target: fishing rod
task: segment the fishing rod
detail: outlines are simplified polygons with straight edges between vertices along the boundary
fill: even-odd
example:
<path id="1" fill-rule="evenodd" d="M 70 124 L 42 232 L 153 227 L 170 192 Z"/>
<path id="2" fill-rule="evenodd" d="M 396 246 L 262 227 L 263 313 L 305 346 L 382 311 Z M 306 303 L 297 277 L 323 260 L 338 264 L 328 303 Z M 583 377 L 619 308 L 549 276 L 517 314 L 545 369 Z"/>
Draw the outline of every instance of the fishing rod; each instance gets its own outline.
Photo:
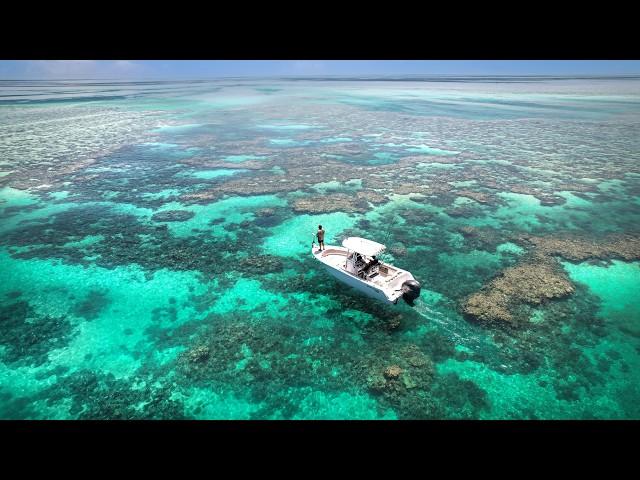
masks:
<path id="1" fill-rule="evenodd" d="M 396 222 L 396 218 L 393 214 L 390 224 L 387 224 L 387 231 L 384 242 L 386 246 L 390 248 L 389 241 L 391 237 L 391 229 L 395 226 Z M 387 250 L 380 255 L 383 259 L 384 260 L 388 260 L 388 257 Z"/>

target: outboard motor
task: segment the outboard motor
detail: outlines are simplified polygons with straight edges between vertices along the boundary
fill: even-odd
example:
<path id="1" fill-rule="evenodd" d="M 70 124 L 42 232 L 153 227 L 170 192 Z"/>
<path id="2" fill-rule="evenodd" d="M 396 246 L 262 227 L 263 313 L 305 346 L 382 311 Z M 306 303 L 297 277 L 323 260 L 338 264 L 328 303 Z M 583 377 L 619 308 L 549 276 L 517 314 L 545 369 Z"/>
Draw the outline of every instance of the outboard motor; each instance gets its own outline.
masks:
<path id="1" fill-rule="evenodd" d="M 421 288 L 420 283 L 415 280 L 406 280 L 402 285 L 403 299 L 410 305 L 412 306 L 415 299 L 419 297 Z"/>

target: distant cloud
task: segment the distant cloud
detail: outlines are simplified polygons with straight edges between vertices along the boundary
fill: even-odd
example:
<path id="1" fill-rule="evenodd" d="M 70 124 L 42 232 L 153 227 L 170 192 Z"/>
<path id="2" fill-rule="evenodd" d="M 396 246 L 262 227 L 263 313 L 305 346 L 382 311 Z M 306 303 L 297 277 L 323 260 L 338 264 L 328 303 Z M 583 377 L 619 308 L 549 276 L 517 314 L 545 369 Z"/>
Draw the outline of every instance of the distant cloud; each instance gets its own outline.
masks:
<path id="1" fill-rule="evenodd" d="M 313 74 L 320 74 L 327 73 L 327 66 L 324 62 L 320 61 L 295 61 L 292 65 L 292 74 L 308 75 Z"/>
<path id="2" fill-rule="evenodd" d="M 24 74 L 31 78 L 61 79 L 70 78 L 127 78 L 139 76 L 145 73 L 145 67 L 138 63 L 126 60 L 110 61 L 78 60 L 36 60 L 26 62 Z"/>

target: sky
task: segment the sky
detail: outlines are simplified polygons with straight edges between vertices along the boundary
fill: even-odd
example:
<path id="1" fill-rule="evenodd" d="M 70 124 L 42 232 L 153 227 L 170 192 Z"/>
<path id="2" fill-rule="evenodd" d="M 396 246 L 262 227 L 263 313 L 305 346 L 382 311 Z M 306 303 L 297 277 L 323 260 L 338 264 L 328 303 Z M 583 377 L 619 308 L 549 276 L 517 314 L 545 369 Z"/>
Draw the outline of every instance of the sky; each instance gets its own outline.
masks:
<path id="1" fill-rule="evenodd" d="M 222 77 L 320 76 L 325 75 L 407 75 L 411 74 L 436 75 L 606 75 L 640 74 L 640 60 L 432 60 L 213 60 L 10 60 L 0 60 L 0 79 L 202 79 Z"/>

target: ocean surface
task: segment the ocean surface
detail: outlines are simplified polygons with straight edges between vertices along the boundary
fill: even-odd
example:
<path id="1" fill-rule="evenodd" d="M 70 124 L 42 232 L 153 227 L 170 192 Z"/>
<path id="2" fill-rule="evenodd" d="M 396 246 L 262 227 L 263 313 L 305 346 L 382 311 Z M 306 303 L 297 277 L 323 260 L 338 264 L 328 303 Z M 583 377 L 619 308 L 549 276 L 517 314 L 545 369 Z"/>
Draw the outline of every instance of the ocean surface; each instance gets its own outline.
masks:
<path id="1" fill-rule="evenodd" d="M 0 419 L 640 419 L 640 78 L 433 77 L 381 79 L 232 79 L 188 82 L 0 81 Z M 364 236 L 389 247 L 382 259 L 411 271 L 423 286 L 416 304 L 383 305 L 335 281 L 310 255 L 311 240 L 319 223 L 325 227 L 327 244 L 339 244 L 346 236 Z"/>

